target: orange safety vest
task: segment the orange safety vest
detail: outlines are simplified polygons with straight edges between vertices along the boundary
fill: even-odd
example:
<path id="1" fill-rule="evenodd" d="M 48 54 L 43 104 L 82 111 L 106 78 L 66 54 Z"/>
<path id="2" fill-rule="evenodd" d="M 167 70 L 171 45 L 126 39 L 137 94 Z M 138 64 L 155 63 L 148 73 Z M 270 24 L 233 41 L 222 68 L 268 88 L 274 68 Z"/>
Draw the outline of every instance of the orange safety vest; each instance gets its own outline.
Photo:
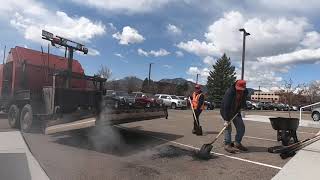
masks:
<path id="1" fill-rule="evenodd" d="M 195 91 L 192 96 L 192 105 L 193 109 L 196 109 L 198 107 L 199 99 L 201 95 L 201 92 L 200 94 L 196 94 Z M 201 110 L 204 110 L 205 109 L 204 104 L 204 102 L 201 107 Z"/>

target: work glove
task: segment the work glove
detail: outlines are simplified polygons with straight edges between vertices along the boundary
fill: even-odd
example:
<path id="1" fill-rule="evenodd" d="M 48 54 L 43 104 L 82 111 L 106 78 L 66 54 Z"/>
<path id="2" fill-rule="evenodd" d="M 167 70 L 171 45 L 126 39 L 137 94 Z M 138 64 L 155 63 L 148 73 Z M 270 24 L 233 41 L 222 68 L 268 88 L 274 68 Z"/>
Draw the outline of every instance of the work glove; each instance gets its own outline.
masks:
<path id="1" fill-rule="evenodd" d="M 224 127 L 227 127 L 229 125 L 229 121 L 224 121 Z"/>

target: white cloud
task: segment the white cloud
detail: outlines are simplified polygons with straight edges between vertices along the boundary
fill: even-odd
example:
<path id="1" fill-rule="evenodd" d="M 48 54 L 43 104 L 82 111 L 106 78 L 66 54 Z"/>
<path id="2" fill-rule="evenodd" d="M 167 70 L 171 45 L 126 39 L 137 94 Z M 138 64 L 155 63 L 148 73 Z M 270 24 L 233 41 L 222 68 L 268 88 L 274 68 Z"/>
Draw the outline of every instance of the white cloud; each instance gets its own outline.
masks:
<path id="1" fill-rule="evenodd" d="M 140 48 L 137 50 L 139 55 L 148 56 L 148 52 L 145 51 Z"/>
<path id="2" fill-rule="evenodd" d="M 180 42 L 177 47 L 186 51 L 202 57 L 204 63 L 209 65 L 212 61 L 211 57 L 219 57 L 225 52 L 233 60 L 237 60 L 241 59 L 242 47 L 242 34 L 238 28 L 245 28 L 251 35 L 247 36 L 246 45 L 246 70 L 245 75 L 252 83 L 261 82 L 265 82 L 271 84 L 268 86 L 273 86 L 281 81 L 281 73 L 286 73 L 292 68 L 294 63 L 314 63 L 319 61 L 318 49 L 311 49 L 319 47 L 319 33 L 310 31 L 312 27 L 306 18 L 270 16 L 266 18 L 258 17 L 251 18 L 244 15 L 237 11 L 231 11 L 226 13 L 220 18 L 214 22 L 209 26 L 207 31 L 204 35 L 206 41 L 200 41 L 197 39 L 185 42 Z M 301 50 L 301 45 L 310 48 Z M 241 75 L 241 73 L 236 74 Z"/>
<path id="3" fill-rule="evenodd" d="M 309 1 L 301 0 L 280 0 L 282 1 L 276 0 L 260 0 L 259 3 L 265 8 L 269 8 L 274 10 L 277 9 L 283 11 L 292 11 L 296 13 L 297 11 L 304 12 L 318 11 L 320 6 L 320 1 L 316 0 L 307 0 Z"/>
<path id="4" fill-rule="evenodd" d="M 319 48 L 320 46 L 320 33 L 316 32 L 317 31 L 313 31 L 306 33 L 306 34 L 304 38 L 301 42 L 301 46 L 302 45 L 309 48 Z"/>
<path id="5" fill-rule="evenodd" d="M 264 19 L 258 18 L 245 18 L 240 12 L 232 11 L 231 12 L 225 13 L 223 18 L 221 18 L 208 27 L 208 31 L 205 35 L 208 42 L 213 43 L 220 52 L 234 52 L 239 54 L 242 50 L 242 35 L 239 31 L 239 28 L 245 28 L 252 35 L 247 37 L 247 47 L 248 55 L 255 56 L 260 56 L 280 53 L 285 52 L 297 46 L 303 37 L 304 36 L 304 32 L 309 26 L 308 21 L 303 18 L 293 18 L 289 19 L 285 17 Z"/>
<path id="6" fill-rule="evenodd" d="M 167 27 L 167 31 L 172 34 L 181 34 L 182 32 L 180 28 L 172 24 L 168 24 Z"/>
<path id="7" fill-rule="evenodd" d="M 115 56 L 122 58 L 124 58 L 124 56 L 122 54 L 118 53 L 114 53 Z"/>
<path id="8" fill-rule="evenodd" d="M 108 25 L 112 31 L 117 31 L 117 29 L 114 25 L 113 23 L 108 23 Z"/>
<path id="9" fill-rule="evenodd" d="M 230 11 L 232 12 L 225 13 L 223 17 L 217 20 L 212 25 L 208 26 L 208 30 L 205 34 L 206 41 L 201 42 L 196 39 L 186 42 L 180 42 L 177 46 L 185 51 L 201 56 L 220 56 L 225 52 L 230 55 L 239 56 L 242 50 L 242 35 L 239 31 L 239 28 L 245 28 L 251 35 L 247 37 L 246 46 L 247 44 L 247 56 L 254 57 L 270 55 L 274 55 L 286 52 L 296 47 L 304 37 L 304 33 L 311 26 L 305 18 L 290 18 L 290 19 L 282 17 L 265 19 L 259 18 L 247 18 L 237 11 Z"/>
<path id="10" fill-rule="evenodd" d="M 66 13 L 59 11 L 54 12 L 56 13 L 49 13 L 42 19 L 38 19 L 21 14 L 17 12 L 15 13 L 14 18 L 10 20 L 10 24 L 18 30 L 24 34 L 24 36 L 27 40 L 31 40 L 35 42 L 44 42 L 41 38 L 41 30 L 43 29 L 53 33 L 53 34 L 77 41 L 83 42 L 83 41 L 87 42 L 96 36 L 103 35 L 105 32 L 105 26 L 100 22 L 93 22 L 85 17 L 69 17 Z"/>
<path id="11" fill-rule="evenodd" d="M 220 52 L 217 48 L 213 43 L 201 42 L 199 40 L 195 39 L 191 40 L 193 41 L 181 42 L 177 45 L 177 47 L 186 51 L 190 53 L 193 53 L 199 56 L 205 56 L 216 55 L 220 54 Z"/>
<path id="12" fill-rule="evenodd" d="M 0 18 L 10 18 L 11 15 L 17 13 L 15 12 L 19 12 L 22 14 L 32 15 L 39 16 L 44 16 L 50 12 L 45 8 L 43 4 L 37 1 L 33 0 L 11 0 L 5 1 L 7 0 L 3 0 L 1 1 L 0 12 Z"/>
<path id="13" fill-rule="evenodd" d="M 166 56 L 170 54 L 171 53 L 166 50 L 161 48 L 162 49 L 160 49 L 157 51 L 151 50 L 149 54 L 150 54 L 156 57 L 162 56 Z"/>
<path id="14" fill-rule="evenodd" d="M 115 39 L 119 40 L 119 44 L 126 45 L 137 43 L 140 43 L 144 41 L 145 39 L 137 30 L 129 26 L 124 26 L 123 29 L 122 33 L 118 32 L 112 35 Z"/>
<path id="15" fill-rule="evenodd" d="M 167 65 L 163 65 L 164 68 L 171 69 L 173 67 L 170 65 L 165 64 Z"/>
<path id="16" fill-rule="evenodd" d="M 200 76 L 205 77 L 205 79 L 208 75 L 209 77 L 209 73 L 211 71 L 207 68 L 200 69 L 197 67 L 189 67 L 188 71 L 187 69 L 187 74 L 194 76 L 197 76 L 195 75 L 200 74 Z"/>
<path id="17" fill-rule="evenodd" d="M 212 65 L 215 64 L 216 60 L 212 57 L 210 56 L 206 56 L 203 60 L 204 63 L 208 65 Z"/>
<path id="18" fill-rule="evenodd" d="M 95 56 L 101 55 L 100 54 L 100 52 L 98 50 L 91 48 L 89 48 L 88 51 L 88 55 Z"/>
<path id="19" fill-rule="evenodd" d="M 139 48 L 138 50 L 138 54 L 142 56 L 146 56 L 147 57 L 151 55 L 155 57 L 166 56 L 170 54 L 171 53 L 166 50 L 162 48 L 156 51 L 154 50 L 149 51 L 151 52 L 144 51 L 143 49 Z"/>
<path id="20" fill-rule="evenodd" d="M 188 78 L 185 80 L 195 83 L 197 82 L 195 80 L 191 78 Z"/>
<path id="21" fill-rule="evenodd" d="M 170 2 L 172 1 L 167 0 L 141 0 L 137 1 L 129 0 L 90 0 L 86 1 L 80 0 L 72 0 L 75 2 L 81 5 L 82 6 L 85 4 L 98 9 L 105 10 L 108 12 L 125 13 L 140 13 L 151 12 L 157 9 L 161 8 Z"/>
<path id="22" fill-rule="evenodd" d="M 282 77 L 277 74 L 274 69 L 270 68 L 266 68 L 262 65 L 256 62 L 250 62 L 246 67 L 245 65 L 244 79 L 247 80 L 248 84 L 248 88 L 249 87 L 257 88 L 259 85 L 265 88 L 269 88 L 271 87 L 278 86 L 281 82 L 283 80 Z M 236 69 L 236 73 L 237 79 L 240 79 L 241 77 L 241 69 Z"/>
<path id="23" fill-rule="evenodd" d="M 274 56 L 264 57 L 259 57 L 258 60 L 261 63 L 280 66 L 287 65 L 303 63 L 314 63 L 319 62 L 320 58 L 320 48 L 316 49 L 305 49 L 299 50 L 292 52 L 278 55 Z"/>
<path id="24" fill-rule="evenodd" d="M 184 55 L 184 53 L 180 51 L 177 51 L 175 52 L 177 57 L 183 57 Z"/>
<path id="25" fill-rule="evenodd" d="M 187 74 L 191 75 L 195 75 L 200 74 L 200 71 L 198 67 L 189 67 L 188 72 L 187 70 Z"/>

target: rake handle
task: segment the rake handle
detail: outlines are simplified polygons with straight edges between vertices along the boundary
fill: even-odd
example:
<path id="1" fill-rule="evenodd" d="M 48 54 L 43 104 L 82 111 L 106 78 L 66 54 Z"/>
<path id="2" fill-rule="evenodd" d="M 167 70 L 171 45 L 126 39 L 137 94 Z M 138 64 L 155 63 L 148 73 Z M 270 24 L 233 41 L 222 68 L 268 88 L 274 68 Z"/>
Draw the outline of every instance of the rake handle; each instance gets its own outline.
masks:
<path id="1" fill-rule="evenodd" d="M 237 112 L 233 117 L 228 123 L 228 124 L 224 126 L 217 136 L 216 136 L 212 142 L 208 144 L 213 144 L 220 136 L 231 123 L 237 116 L 238 114 Z"/>

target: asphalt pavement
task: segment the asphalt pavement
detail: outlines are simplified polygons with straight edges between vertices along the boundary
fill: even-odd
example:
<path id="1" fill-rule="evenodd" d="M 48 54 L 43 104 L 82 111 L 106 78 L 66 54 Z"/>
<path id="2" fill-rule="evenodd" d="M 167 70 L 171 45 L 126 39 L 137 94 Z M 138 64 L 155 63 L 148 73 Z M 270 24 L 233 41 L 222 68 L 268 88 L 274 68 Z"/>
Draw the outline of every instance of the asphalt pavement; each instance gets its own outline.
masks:
<path id="1" fill-rule="evenodd" d="M 277 174 L 280 170 L 289 160 L 282 160 L 278 154 L 271 154 L 266 151 L 268 147 L 280 145 L 276 140 L 276 132 L 269 123 L 250 121 L 245 121 L 246 127 L 246 133 L 242 143 L 250 149 L 247 153 L 229 154 L 223 150 L 223 136 L 214 144 L 213 155 L 209 161 L 199 160 L 195 154 L 196 150 L 216 136 L 223 125 L 222 121 L 217 110 L 206 111 L 202 114 L 200 119 L 204 132 L 204 136 L 196 136 L 191 133 L 192 125 L 192 116 L 190 110 L 170 110 L 168 119 L 160 119 L 124 124 L 120 126 L 90 129 L 86 134 L 81 131 L 56 134 L 52 135 L 44 135 L 40 133 L 28 133 L 23 135 L 31 151 L 51 180 L 120 179 L 234 179 L 270 179 Z M 298 139 L 304 139 L 314 135 L 319 129 L 302 127 L 298 129 Z M 0 131 L 6 131 L 10 130 L 5 119 L 0 119 Z"/>

